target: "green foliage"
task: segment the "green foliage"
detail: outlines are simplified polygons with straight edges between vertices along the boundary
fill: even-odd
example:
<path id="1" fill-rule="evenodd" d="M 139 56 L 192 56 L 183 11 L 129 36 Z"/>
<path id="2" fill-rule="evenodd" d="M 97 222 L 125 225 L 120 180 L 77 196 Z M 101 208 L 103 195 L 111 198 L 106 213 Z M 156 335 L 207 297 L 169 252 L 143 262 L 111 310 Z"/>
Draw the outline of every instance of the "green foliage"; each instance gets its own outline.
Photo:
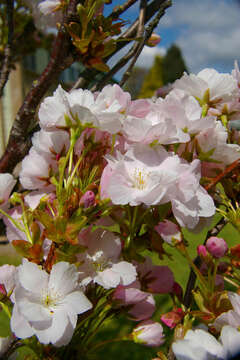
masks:
<path id="1" fill-rule="evenodd" d="M 168 50 L 164 57 L 156 56 L 153 65 L 145 77 L 143 81 L 142 86 L 140 93 L 138 97 L 141 98 L 147 98 L 151 97 L 155 95 L 156 90 L 167 84 L 172 83 L 177 79 L 181 77 L 184 71 L 186 72 L 188 71 L 182 57 L 181 51 L 176 45 L 172 45 Z M 134 71 L 132 77 L 134 79 L 136 75 L 135 75 Z M 140 76 L 137 81 L 141 81 L 141 77 Z M 139 72 L 138 70 L 137 75 L 138 76 Z"/>
<path id="2" fill-rule="evenodd" d="M 171 83 L 172 83 L 177 79 L 178 79 L 183 75 L 184 71 L 188 72 L 187 68 L 183 59 L 180 48 L 174 44 L 168 49 L 168 50 L 164 58 L 163 59 L 162 64 L 163 72 L 162 70 L 163 84 L 165 85 Z"/>
<path id="3" fill-rule="evenodd" d="M 143 83 L 139 96 L 139 98 L 147 98 L 152 97 L 157 89 L 163 86 L 163 74 L 162 76 L 163 61 L 162 57 L 158 56 L 156 56 L 152 67 L 149 72 L 146 76 Z"/>
<path id="4" fill-rule="evenodd" d="M 124 90 L 129 92 L 131 95 L 132 99 L 136 99 L 137 98 L 140 91 L 145 77 L 148 72 L 147 69 L 140 67 L 135 67 L 132 72 L 130 77 L 126 83 L 124 87 Z"/>
<path id="5" fill-rule="evenodd" d="M 0 337 L 6 337 L 11 335 L 10 323 L 10 319 L 6 312 L 2 309 L 1 308 L 0 315 Z"/>

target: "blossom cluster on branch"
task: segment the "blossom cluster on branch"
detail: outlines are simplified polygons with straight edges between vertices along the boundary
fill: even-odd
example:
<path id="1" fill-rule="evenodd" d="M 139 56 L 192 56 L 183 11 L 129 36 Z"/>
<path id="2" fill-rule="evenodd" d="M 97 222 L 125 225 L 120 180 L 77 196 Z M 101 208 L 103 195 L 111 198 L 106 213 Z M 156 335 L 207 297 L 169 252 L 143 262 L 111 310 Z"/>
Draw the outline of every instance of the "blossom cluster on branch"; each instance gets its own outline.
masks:
<path id="1" fill-rule="evenodd" d="M 108 319 L 123 314 L 137 324 L 133 331 L 122 338 L 158 348 L 159 359 L 167 359 L 159 346 L 166 343 L 177 359 L 226 359 L 239 351 L 240 302 L 239 245 L 231 248 L 216 232 L 216 218 L 220 217 L 219 224 L 231 223 L 239 232 L 238 182 L 239 178 L 240 141 L 239 132 L 231 127 L 231 123 L 240 117 L 240 74 L 237 64 L 231 74 L 221 74 L 212 69 L 206 69 L 195 75 L 185 75 L 173 84 L 173 88 L 165 98 L 132 100 L 130 94 L 117 85 L 107 85 L 100 92 L 78 89 L 67 92 L 59 85 L 55 92 L 41 103 L 38 114 L 40 130 L 34 134 L 29 154 L 23 159 L 18 180 L 10 174 L 0 174 L 0 212 L 6 226 L 7 238 L 23 258 L 22 264 L 16 267 L 9 265 L 0 266 L 0 287 L 2 311 L 8 313 L 12 334 L 2 342 L 1 352 L 13 357 L 17 347 L 29 345 L 38 352 L 40 360 L 50 353 L 57 359 L 64 358 L 67 350 L 68 359 L 90 357 L 101 344 L 94 343 L 94 336 Z M 156 253 L 161 260 L 168 256 L 168 247 L 173 247 L 185 257 L 197 280 L 192 284 L 190 305 L 186 304 L 183 287 L 175 281 L 171 266 L 153 264 L 151 257 Z M 207 227 L 211 229 L 205 243 L 198 247 L 199 268 L 190 256 L 184 234 L 184 227 L 195 233 Z M 156 308 L 155 297 L 167 293 L 172 300 L 172 309 L 156 321 L 151 319 Z"/>

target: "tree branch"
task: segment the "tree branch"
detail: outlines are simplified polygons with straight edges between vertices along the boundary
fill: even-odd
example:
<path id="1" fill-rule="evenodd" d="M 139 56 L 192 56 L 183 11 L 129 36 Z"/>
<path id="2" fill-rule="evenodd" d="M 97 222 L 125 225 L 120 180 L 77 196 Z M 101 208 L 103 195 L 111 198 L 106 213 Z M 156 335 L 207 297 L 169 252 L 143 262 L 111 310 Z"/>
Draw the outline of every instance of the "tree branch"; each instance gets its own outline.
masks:
<path id="1" fill-rule="evenodd" d="M 27 153 L 31 145 L 29 138 L 28 140 L 29 129 L 32 124 L 37 106 L 38 106 L 42 98 L 51 85 L 58 77 L 61 72 L 72 64 L 74 60 L 71 48 L 71 42 L 70 37 L 66 31 L 64 24 L 69 23 L 74 17 L 76 13 L 76 7 L 79 0 L 70 0 L 68 8 L 61 25 L 54 43 L 49 63 L 42 74 L 40 76 L 38 80 L 33 82 L 32 86 L 16 116 L 10 135 L 6 150 L 0 161 L 0 172 L 12 172 L 17 163 L 20 162 Z"/>
<path id="2" fill-rule="evenodd" d="M 97 87 L 96 85 L 90 90 L 94 91 L 99 90 L 105 86 L 111 79 L 122 67 L 126 65 L 129 60 L 134 57 L 135 61 L 132 63 L 132 67 L 134 65 L 143 48 L 145 43 L 149 38 L 151 35 L 153 30 L 157 25 L 161 18 L 164 14 L 165 13 L 165 9 L 171 6 L 171 0 L 163 0 L 162 3 L 158 9 L 158 13 L 157 15 L 149 25 L 147 29 L 146 28 L 146 33 L 144 39 L 137 45 L 134 44 L 133 46 L 124 57 L 122 57 L 108 73 L 101 79 L 101 83 L 99 83 Z M 145 24 L 147 21 L 147 14 L 144 20 Z M 137 23 L 139 27 L 139 19 Z M 146 15 L 147 13 L 147 8 L 146 10 Z M 130 71 L 131 69 L 131 64 L 130 66 Z M 120 84 L 122 85 L 122 80 Z"/>
<path id="3" fill-rule="evenodd" d="M 139 39 L 143 39 L 139 42 L 135 42 L 134 46 L 133 44 L 133 50 L 135 47 L 135 55 L 130 65 L 127 70 L 124 74 L 120 83 L 120 87 L 121 86 L 126 82 L 130 75 L 133 67 L 135 64 L 145 44 L 146 38 L 146 34 L 144 34 L 145 30 L 144 25 L 145 21 L 146 11 L 147 1 L 145 0 L 141 0 L 140 5 L 139 19 L 139 23 L 137 33 L 137 38 Z"/>
<path id="4" fill-rule="evenodd" d="M 117 44 L 116 50 L 106 58 L 106 62 L 107 61 L 115 55 L 123 48 L 131 42 L 134 37 L 136 37 L 137 32 L 139 27 L 139 18 L 137 18 L 134 22 L 123 34 L 119 36 Z M 87 88 L 89 84 L 100 72 L 97 71 L 93 69 L 86 69 L 80 74 L 80 78 L 77 81 L 73 87 L 73 89 L 80 88 Z M 152 17 L 159 11 L 160 6 L 161 6 L 168 0 L 153 0 L 147 7 L 145 17 L 144 24 L 147 24 Z M 118 70 L 122 68 L 120 66 L 120 68 Z M 171 4 L 167 5 L 170 6 Z"/>
<path id="5" fill-rule="evenodd" d="M 10 71 L 11 59 L 11 54 L 13 38 L 14 28 L 13 14 L 14 12 L 14 0 L 7 0 L 7 15 L 8 35 L 8 41 L 6 46 L 4 50 L 4 54 L 3 63 L 0 75 L 0 98 L 2 97 L 4 88 L 7 82 L 9 75 Z"/>
<path id="6" fill-rule="evenodd" d="M 137 2 L 137 0 L 130 0 L 126 1 L 123 5 L 119 6 L 116 7 L 109 16 L 110 17 L 113 19 L 117 19 L 120 15 L 133 5 L 133 4 Z"/>

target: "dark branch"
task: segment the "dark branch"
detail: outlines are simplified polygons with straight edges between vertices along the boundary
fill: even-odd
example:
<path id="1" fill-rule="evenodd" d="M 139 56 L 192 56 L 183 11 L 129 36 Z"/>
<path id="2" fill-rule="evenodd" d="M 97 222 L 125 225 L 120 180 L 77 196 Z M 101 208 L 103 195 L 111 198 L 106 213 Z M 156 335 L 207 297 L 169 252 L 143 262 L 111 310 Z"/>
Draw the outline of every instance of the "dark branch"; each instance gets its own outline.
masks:
<path id="1" fill-rule="evenodd" d="M 123 5 L 119 6 L 117 6 L 109 16 L 110 17 L 113 19 L 117 19 L 120 15 L 133 5 L 133 4 L 137 2 L 137 0 L 130 0 L 126 1 Z"/>
<path id="2" fill-rule="evenodd" d="M 123 48 L 131 42 L 134 37 L 135 39 L 139 26 L 139 18 L 137 18 L 134 22 L 118 39 L 116 50 L 110 55 L 106 58 L 106 62 L 107 61 L 115 55 Z M 93 69 L 86 69 L 81 73 L 81 77 L 77 81 L 73 88 L 75 89 L 78 88 L 87 88 L 89 84 L 100 72 L 97 71 Z M 165 3 L 166 3 L 166 0 L 154 0 L 147 6 L 146 11 L 145 17 L 144 24 L 147 24 L 152 17 L 158 12 L 160 7 Z M 91 89 L 96 89 L 96 87 L 95 87 Z M 118 70 L 122 68 L 120 66 L 120 68 Z"/>
<path id="3" fill-rule="evenodd" d="M 158 23 L 161 17 L 164 15 L 165 9 L 171 6 L 171 1 L 167 0 L 168 1 L 164 0 L 161 5 L 160 8 L 158 6 L 158 13 L 146 30 L 145 36 L 143 40 L 139 44 L 135 45 L 135 43 L 133 46 L 124 57 L 122 57 L 108 73 L 101 79 L 101 83 L 97 84 L 99 85 L 91 89 L 91 90 L 96 91 L 94 90 L 99 90 L 110 81 L 113 76 L 124 66 L 125 66 L 130 59 L 136 56 L 135 61 L 136 61 L 142 50 L 146 41 L 148 40 L 151 35 L 153 30 Z M 147 16 L 146 16 L 144 20 L 145 24 L 147 21 Z M 137 23 L 139 27 L 139 19 Z M 137 32 L 137 27 L 135 31 Z M 133 63 L 132 67 L 135 64 Z M 147 14 L 147 10 L 146 13 Z"/>
<path id="4" fill-rule="evenodd" d="M 4 50 L 4 54 L 2 67 L 0 75 L 0 97 L 2 97 L 4 88 L 7 82 L 9 76 L 11 65 L 11 55 L 13 38 L 14 30 L 14 23 L 13 19 L 14 7 L 14 0 L 7 0 L 7 15 L 8 35 L 8 41 Z"/>
<path id="5" fill-rule="evenodd" d="M 77 0 L 70 0 L 68 8 L 58 32 L 56 39 L 54 43 L 49 63 L 37 81 L 33 82 L 32 86 L 16 116 L 10 135 L 6 151 L 0 161 L 0 172 L 12 172 L 17 163 L 20 162 L 27 153 L 31 145 L 29 138 L 28 140 L 29 130 L 33 122 L 36 109 L 43 97 L 51 85 L 59 76 L 62 71 L 71 65 L 74 61 L 71 49 L 71 44 L 70 37 L 66 31 L 64 25 L 72 20 L 76 12 L 76 6 L 78 2 Z"/>

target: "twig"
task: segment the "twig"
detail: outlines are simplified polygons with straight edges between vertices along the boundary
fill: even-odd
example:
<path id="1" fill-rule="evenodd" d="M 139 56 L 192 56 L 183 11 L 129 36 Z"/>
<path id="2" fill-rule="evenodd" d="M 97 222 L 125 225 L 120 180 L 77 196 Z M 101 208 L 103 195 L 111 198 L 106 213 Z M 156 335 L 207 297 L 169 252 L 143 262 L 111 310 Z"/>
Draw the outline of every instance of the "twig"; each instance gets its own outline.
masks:
<path id="1" fill-rule="evenodd" d="M 111 14 L 108 16 L 111 17 L 113 19 L 117 19 L 119 16 L 120 15 L 124 12 L 135 3 L 138 1 L 136 0 L 130 0 L 126 1 L 123 5 L 119 6 L 117 6 L 115 10 L 113 10 Z"/>
<path id="2" fill-rule="evenodd" d="M 13 125 L 6 150 L 0 161 L 0 172 L 12 172 L 17 163 L 22 160 L 27 153 L 32 143 L 28 139 L 28 134 L 36 109 L 44 95 L 51 85 L 53 81 L 57 79 L 59 75 L 63 70 L 71 65 L 74 61 L 73 55 L 71 49 L 71 44 L 70 37 L 66 31 L 64 25 L 72 20 L 76 13 L 76 6 L 79 0 L 70 0 L 68 8 L 55 40 L 49 63 L 37 81 L 34 81 L 30 90 L 25 99 L 23 104 L 18 112 Z"/>
<path id="3" fill-rule="evenodd" d="M 119 36 L 116 48 L 116 50 L 106 58 L 106 62 L 107 61 L 115 55 L 123 48 L 132 41 L 133 38 L 136 37 L 137 32 L 139 25 L 139 18 L 137 18 L 134 22 L 123 34 Z M 81 74 L 81 78 L 77 81 L 73 88 L 83 87 L 87 88 L 89 83 L 90 83 L 99 72 L 93 69 L 85 69 Z M 145 19 L 144 23 L 146 24 L 154 15 L 156 13 L 159 11 L 159 7 L 163 5 L 162 4 L 166 2 L 166 0 L 154 0 L 147 6 L 146 10 Z M 96 87 L 93 87 L 92 90 L 96 90 Z"/>
<path id="4" fill-rule="evenodd" d="M 213 187 L 227 175 L 240 166 L 240 161 L 238 158 L 237 160 L 228 166 L 225 170 L 212 180 L 209 184 L 205 186 L 205 189 L 208 191 Z"/>
<path id="5" fill-rule="evenodd" d="M 122 57 L 108 73 L 102 78 L 101 83 L 99 86 L 94 86 L 91 90 L 93 91 L 101 89 L 104 85 L 106 85 L 109 81 L 122 67 L 126 65 L 129 60 L 136 55 L 136 50 L 134 46 L 133 46 L 124 57 Z M 170 6 L 171 6 L 171 1 L 169 0 L 164 0 L 161 5 L 159 10 L 159 7 L 158 9 L 158 13 L 146 31 L 146 40 L 151 36 L 151 32 L 157 25 L 160 19 L 164 14 L 164 10 Z M 144 41 L 142 45 L 141 43 L 141 52 L 143 45 L 144 47 Z M 145 19 L 146 23 L 147 19 Z"/>
<path id="6" fill-rule="evenodd" d="M 121 86 L 126 82 L 130 75 L 133 67 L 135 64 L 145 44 L 146 38 L 146 34 L 144 37 L 144 32 L 145 30 L 144 25 L 145 21 L 146 9 L 147 1 L 145 0 L 141 0 L 140 4 L 139 21 L 138 29 L 137 34 L 137 39 L 143 39 L 139 42 L 136 41 L 133 47 L 134 48 L 135 46 L 135 55 L 130 65 L 127 70 L 124 74 L 120 83 L 120 87 Z"/>
<path id="7" fill-rule="evenodd" d="M 186 289 L 184 296 L 183 304 L 188 308 L 190 306 L 192 297 L 192 291 L 195 285 L 196 277 L 196 276 L 193 270 L 191 268 L 187 284 Z M 217 236 L 218 234 L 223 228 L 226 224 L 226 220 L 223 218 L 221 218 L 214 228 L 209 230 L 206 236 L 204 243 L 205 244 L 207 240 L 210 236 Z M 197 256 L 194 260 L 194 264 L 198 267 L 200 267 L 201 263 L 201 260 L 199 256 Z"/>
<path id="8" fill-rule="evenodd" d="M 11 54 L 13 38 L 14 30 L 14 23 L 13 19 L 14 7 L 14 0 L 7 0 L 7 15 L 8 35 L 8 41 L 5 47 L 4 52 L 4 56 L 3 63 L 0 75 L 0 97 L 2 97 L 4 88 L 7 82 L 9 76 L 11 64 Z"/>
<path id="9" fill-rule="evenodd" d="M 128 68 L 121 79 L 120 86 L 123 86 L 130 76 L 133 68 L 147 41 L 148 41 L 152 34 L 154 29 L 158 24 L 161 18 L 165 13 L 166 8 L 167 8 L 172 5 L 171 4 L 171 0 L 170 0 L 160 6 L 157 16 L 154 19 L 150 24 L 146 30 L 145 36 L 140 43 L 136 47 L 136 51 L 132 61 Z M 144 22 L 145 15 L 146 9 L 142 3 L 142 14 L 143 20 L 142 18 L 141 20 L 139 16 L 139 23 L 140 24 L 142 20 Z M 142 36 L 137 34 L 137 37 Z"/>

